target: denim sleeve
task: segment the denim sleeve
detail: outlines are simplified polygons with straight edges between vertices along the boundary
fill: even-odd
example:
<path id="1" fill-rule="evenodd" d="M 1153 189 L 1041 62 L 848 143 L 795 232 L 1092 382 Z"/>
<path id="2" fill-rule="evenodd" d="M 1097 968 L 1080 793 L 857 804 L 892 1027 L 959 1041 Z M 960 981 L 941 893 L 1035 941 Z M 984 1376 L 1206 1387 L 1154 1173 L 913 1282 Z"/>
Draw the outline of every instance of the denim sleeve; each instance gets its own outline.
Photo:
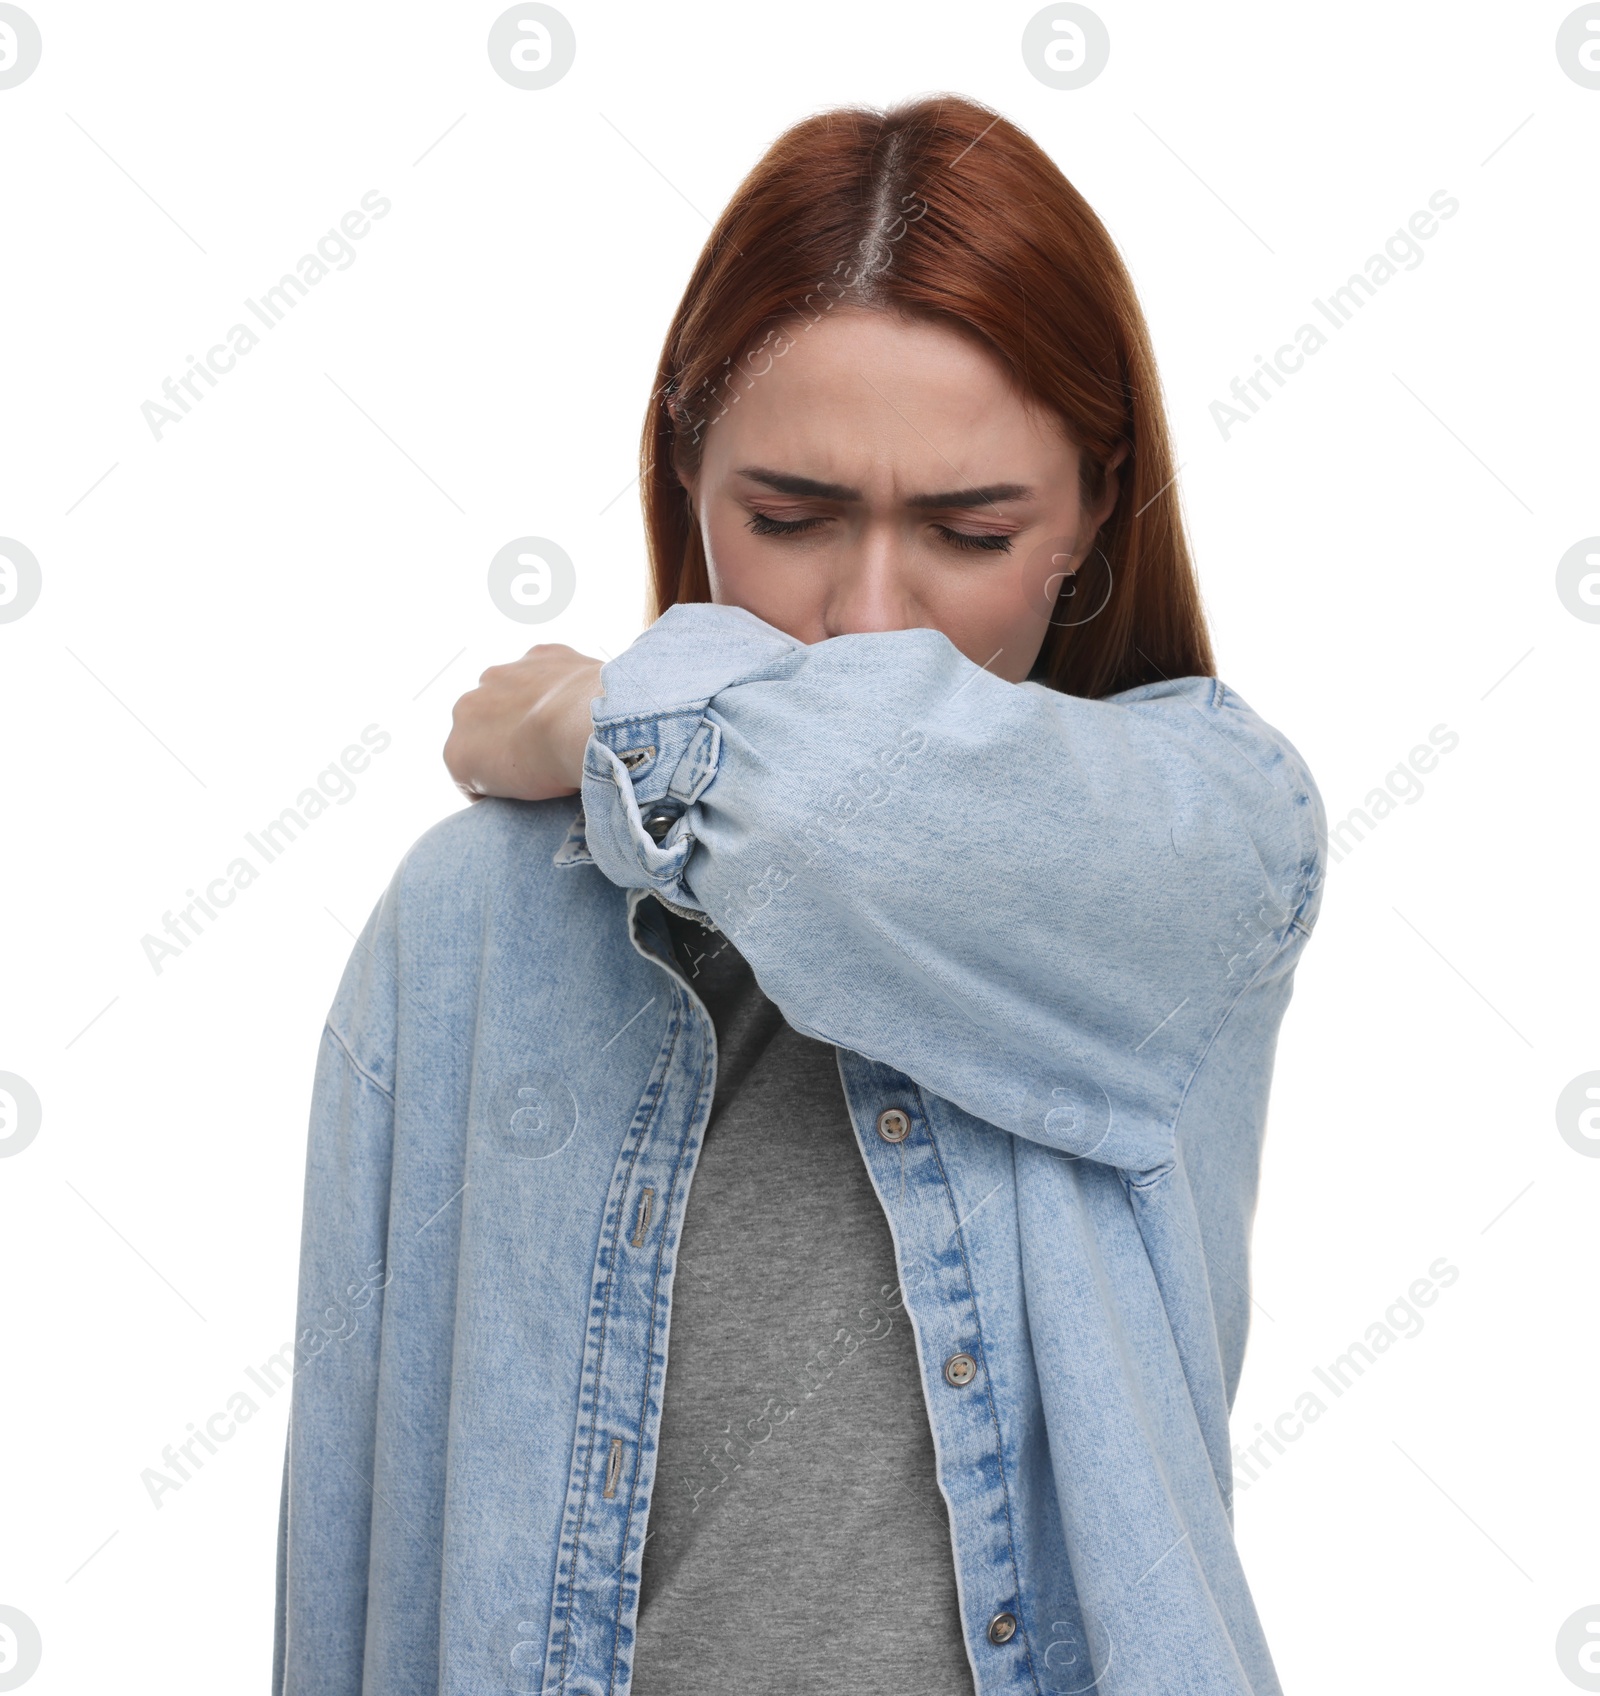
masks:
<path id="1" fill-rule="evenodd" d="M 931 629 L 855 634 L 803 645 L 740 609 L 700 603 L 674 606 L 604 670 L 582 785 L 588 851 L 609 879 L 708 914 L 750 963 L 761 986 L 796 1029 L 892 1066 L 972 1114 L 1064 1153 L 1147 1173 L 1171 1162 L 1184 1095 L 1236 1003 L 1251 988 L 1278 1006 L 1319 907 L 1325 826 L 1319 793 L 1299 753 L 1218 679 L 1186 677 L 1095 701 L 996 678 Z M 1229 1053 L 1229 1066 L 1269 1068 L 1275 1025 L 1250 1054 Z"/>
<path id="2" fill-rule="evenodd" d="M 360 1688 L 366 1619 L 380 1340 L 394 1124 L 394 1039 L 396 982 L 395 884 L 391 884 L 368 920 L 344 971 L 318 1050 L 308 1129 L 289 1427 L 280 1505 L 273 1696 Z"/>

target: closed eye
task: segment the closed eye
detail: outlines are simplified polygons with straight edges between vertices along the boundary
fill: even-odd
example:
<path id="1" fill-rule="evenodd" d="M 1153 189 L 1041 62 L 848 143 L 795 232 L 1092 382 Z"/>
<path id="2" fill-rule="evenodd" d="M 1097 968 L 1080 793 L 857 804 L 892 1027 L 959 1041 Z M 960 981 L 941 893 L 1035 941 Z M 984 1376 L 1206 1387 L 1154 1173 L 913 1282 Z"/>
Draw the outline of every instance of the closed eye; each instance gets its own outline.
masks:
<path id="1" fill-rule="evenodd" d="M 1009 535 L 989 533 L 967 533 L 954 531 L 943 525 L 935 523 L 933 527 L 952 545 L 964 549 L 986 551 L 1010 551 L 1013 541 Z"/>
<path id="2" fill-rule="evenodd" d="M 780 520 L 759 512 L 752 512 L 747 526 L 754 534 L 769 536 L 785 536 L 803 533 L 827 521 L 821 515 L 799 520 Z"/>
<path id="3" fill-rule="evenodd" d="M 819 515 L 797 520 L 782 520 L 754 510 L 746 526 L 753 534 L 765 536 L 793 536 L 811 531 L 828 521 L 826 517 Z M 983 551 L 1011 551 L 1012 539 L 1007 535 L 988 533 L 969 533 L 956 531 L 935 522 L 932 527 L 948 544 L 959 549 Z"/>

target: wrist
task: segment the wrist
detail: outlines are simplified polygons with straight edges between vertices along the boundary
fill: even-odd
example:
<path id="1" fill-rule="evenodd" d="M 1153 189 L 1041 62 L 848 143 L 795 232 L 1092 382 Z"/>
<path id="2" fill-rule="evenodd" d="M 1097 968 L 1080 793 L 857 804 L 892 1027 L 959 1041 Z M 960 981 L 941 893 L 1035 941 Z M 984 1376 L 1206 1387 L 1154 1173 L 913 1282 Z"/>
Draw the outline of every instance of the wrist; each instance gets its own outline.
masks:
<path id="1" fill-rule="evenodd" d="M 575 790 L 581 790 L 586 747 L 593 730 L 591 700 L 601 692 L 600 675 L 601 661 L 592 661 L 569 679 L 561 706 L 558 741 L 561 768 Z"/>

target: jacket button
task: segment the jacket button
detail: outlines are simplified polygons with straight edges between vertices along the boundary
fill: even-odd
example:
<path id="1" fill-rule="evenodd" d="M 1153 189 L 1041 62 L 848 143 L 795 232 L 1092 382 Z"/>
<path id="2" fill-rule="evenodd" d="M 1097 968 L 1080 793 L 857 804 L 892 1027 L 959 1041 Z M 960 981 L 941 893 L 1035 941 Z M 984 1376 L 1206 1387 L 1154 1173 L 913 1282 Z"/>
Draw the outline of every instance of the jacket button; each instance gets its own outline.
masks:
<path id="1" fill-rule="evenodd" d="M 646 813 L 642 821 L 644 830 L 659 844 L 670 830 L 678 815 L 675 811 L 667 808 L 657 807 Z"/>
<path id="2" fill-rule="evenodd" d="M 1000 1612 L 990 1623 L 988 1629 L 989 1640 L 996 1644 L 1004 1644 L 1014 1636 L 1017 1629 L 1017 1621 L 1015 1616 L 1009 1612 Z"/>
<path id="3" fill-rule="evenodd" d="M 891 1143 L 899 1143 L 906 1139 L 911 1129 L 911 1123 L 907 1114 L 899 1109 L 890 1107 L 878 1115 L 876 1128 L 880 1138 Z"/>
<path id="4" fill-rule="evenodd" d="M 973 1356 L 964 1352 L 959 1352 L 949 1357 L 944 1366 L 944 1376 L 951 1385 L 958 1387 L 965 1386 L 975 1378 L 977 1371 L 977 1363 Z"/>

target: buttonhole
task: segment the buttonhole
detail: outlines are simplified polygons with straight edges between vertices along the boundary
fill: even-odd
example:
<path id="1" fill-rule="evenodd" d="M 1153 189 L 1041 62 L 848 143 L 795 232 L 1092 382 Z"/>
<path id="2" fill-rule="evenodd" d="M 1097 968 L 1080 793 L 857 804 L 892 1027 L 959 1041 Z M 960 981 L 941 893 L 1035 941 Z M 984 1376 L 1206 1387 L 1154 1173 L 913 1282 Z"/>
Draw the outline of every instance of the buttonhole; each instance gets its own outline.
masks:
<path id="1" fill-rule="evenodd" d="M 646 1187 L 642 1191 L 634 1233 L 630 1240 L 632 1246 L 638 1247 L 643 1244 L 653 1210 L 653 1199 L 655 1192 L 653 1187 Z"/>

